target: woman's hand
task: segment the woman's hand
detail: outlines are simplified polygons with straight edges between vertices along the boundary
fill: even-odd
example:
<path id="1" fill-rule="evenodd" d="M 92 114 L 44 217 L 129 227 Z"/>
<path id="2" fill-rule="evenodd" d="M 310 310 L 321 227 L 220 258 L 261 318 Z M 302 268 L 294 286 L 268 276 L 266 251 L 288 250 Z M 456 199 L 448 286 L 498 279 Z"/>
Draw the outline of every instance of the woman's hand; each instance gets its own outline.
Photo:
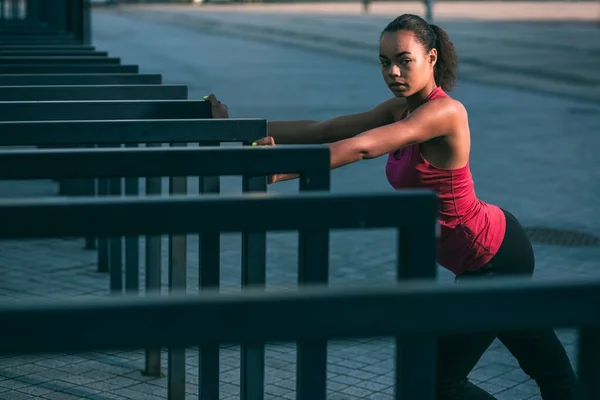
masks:
<path id="1" fill-rule="evenodd" d="M 213 93 L 208 96 L 204 96 L 204 100 L 210 103 L 211 107 L 212 117 L 215 119 L 225 119 L 229 118 L 228 107 L 224 104 L 217 100 L 217 99 Z"/>
<path id="2" fill-rule="evenodd" d="M 268 184 L 271 184 L 282 181 L 294 179 L 298 178 L 298 174 L 276 174 L 268 176 Z M 275 146 L 275 142 L 272 136 L 267 136 L 256 141 L 252 143 L 252 146 Z"/>

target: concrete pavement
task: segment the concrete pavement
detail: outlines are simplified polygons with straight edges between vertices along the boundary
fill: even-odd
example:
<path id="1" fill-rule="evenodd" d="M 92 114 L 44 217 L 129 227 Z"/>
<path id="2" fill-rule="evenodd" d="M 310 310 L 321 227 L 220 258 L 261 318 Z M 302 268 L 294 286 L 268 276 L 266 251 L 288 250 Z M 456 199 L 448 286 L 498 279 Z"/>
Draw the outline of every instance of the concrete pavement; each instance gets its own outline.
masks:
<path id="1" fill-rule="evenodd" d="M 594 23 L 594 16 L 600 16 L 600 5 L 596 3 L 552 3 L 551 8 L 543 3 L 467 3 L 440 3 L 435 14 L 440 16 L 435 22 L 447 30 L 456 46 L 461 62 L 460 72 L 462 80 L 530 90 L 600 103 L 600 46 L 600 25 Z M 423 14 L 422 3 L 374 3 L 370 15 L 361 15 L 358 4 L 220 5 L 207 5 L 202 7 L 151 5 L 121 6 L 118 13 L 135 13 L 136 17 L 173 24 L 177 26 L 214 34 L 223 34 L 319 51 L 374 63 L 378 62 L 377 54 L 378 38 L 383 27 L 396 16 L 403 13 Z"/>
<path id="2" fill-rule="evenodd" d="M 229 105 L 233 117 L 263 117 L 269 119 L 319 119 L 366 110 L 390 96 L 382 82 L 376 65 L 331 52 L 316 52 L 308 47 L 298 47 L 217 31 L 169 22 L 182 10 L 174 6 L 157 12 L 128 9 L 96 9 L 93 15 L 95 46 L 122 58 L 123 63 L 139 64 L 143 72 L 163 73 L 166 82 L 188 83 L 192 99 L 214 92 Z M 483 85 L 462 80 L 454 96 L 464 102 L 470 114 L 472 134 L 472 167 L 478 196 L 512 211 L 526 226 L 562 227 L 599 235 L 600 220 L 598 216 L 600 170 L 596 169 L 600 106 L 595 103 L 519 90 Z M 141 377 L 142 351 L 125 351 L 9 357 L 0 358 L 0 399 L 166 399 L 166 379 Z M 81 240 L 0 241 L 0 299 L 7 302 L 29 297 L 43 298 L 104 295 L 108 292 L 108 277 L 94 272 L 95 253 L 82 250 Z M 335 341 L 330 344 L 328 371 L 330 399 L 392 399 L 393 351 L 391 340 L 375 338 L 368 340 Z M 331 241 L 331 285 L 374 284 L 394 279 L 395 237 L 388 229 L 364 232 L 334 232 Z M 504 348 L 495 342 L 470 377 L 501 400 L 540 399 L 537 391 Z M 596 247 L 561 247 L 535 243 L 537 262 L 536 279 L 560 279 L 567 276 L 598 277 L 600 249 Z M 295 355 L 293 344 L 268 346 L 266 399 L 294 399 Z M 296 234 L 271 234 L 268 238 L 268 286 L 296 286 Z M 333 171 L 333 192 L 390 190 L 383 174 L 384 159 L 376 159 Z M 231 234 L 222 236 L 222 287 L 227 290 L 239 290 L 241 244 L 239 235 Z M 239 399 L 239 349 L 233 346 L 222 349 L 221 399 Z M 1 196 L 54 194 L 57 188 L 49 181 L 24 184 L 3 183 L 0 187 Z M 188 398 L 197 398 L 198 354 L 192 349 L 188 353 Z M 197 244 L 190 238 L 189 290 L 197 288 Z M 574 361 L 576 335 L 568 329 L 559 333 Z M 223 193 L 238 193 L 240 178 L 222 178 Z M 298 29 L 320 28 L 324 23 L 297 15 Z M 270 191 L 296 191 L 296 182 L 288 182 L 270 187 Z M 440 269 L 440 283 L 448 283 L 452 276 Z M 330 18 L 345 27 L 341 13 Z M 247 12 L 247 19 L 262 13 Z"/>

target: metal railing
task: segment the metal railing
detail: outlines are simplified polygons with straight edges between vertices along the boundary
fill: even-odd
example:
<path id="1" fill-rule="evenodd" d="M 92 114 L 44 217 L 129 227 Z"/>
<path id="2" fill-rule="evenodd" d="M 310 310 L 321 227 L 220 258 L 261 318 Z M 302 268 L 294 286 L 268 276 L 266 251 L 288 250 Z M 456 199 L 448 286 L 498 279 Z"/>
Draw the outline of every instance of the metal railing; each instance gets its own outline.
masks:
<path id="1" fill-rule="evenodd" d="M 308 358 L 314 362 L 312 369 L 298 372 L 297 399 L 326 399 L 326 360 L 322 351 L 327 340 L 347 337 L 396 336 L 396 399 L 434 399 L 435 375 L 435 339 L 439 334 L 496 330 L 516 330 L 543 327 L 578 327 L 580 335 L 578 372 L 590 399 L 598 399 L 600 391 L 600 281 L 541 282 L 512 278 L 444 286 L 434 282 L 401 282 L 396 286 L 361 289 L 301 288 L 295 291 L 244 290 L 238 294 L 202 293 L 198 295 L 172 295 L 167 297 L 119 298 L 12 304 L 0 307 L 0 349 L 2 353 L 68 351 L 164 345 L 182 357 L 187 346 L 198 345 L 201 355 L 218 352 L 220 343 L 256 345 L 274 341 L 298 341 L 298 364 Z M 58 236 L 77 236 L 91 232 L 107 235 L 176 234 L 207 231 L 235 232 L 239 231 L 397 227 L 405 233 L 399 241 L 410 240 L 416 247 L 404 247 L 411 255 L 398 258 L 398 275 L 400 280 L 407 260 L 411 270 L 421 270 L 424 277 L 435 270 L 435 223 L 437 200 L 433 193 L 416 192 L 363 195 L 319 193 L 289 195 L 124 199 L 49 199 L 0 201 L 0 238 L 24 238 Z M 201 364 L 199 398 L 218 398 L 218 377 L 208 372 Z M 312 245 L 303 250 L 315 254 L 310 269 L 327 269 L 328 256 Z M 178 377 L 168 388 L 173 399 L 183 395 L 185 370 L 177 370 Z M 243 398 L 262 398 L 255 387 Z M 419 368 L 403 369 L 402 365 L 413 365 Z M 489 313 L 489 304 L 494 304 L 494 313 Z"/>
<path id="2" fill-rule="evenodd" d="M 303 287 L 293 291 L 265 291 L 248 289 L 236 294 L 220 294 L 207 292 L 197 295 L 172 295 L 168 297 L 124 298 L 39 302 L 0 306 L 0 323 L 4 328 L 0 332 L 0 353 L 11 354 L 22 352 L 59 352 L 161 346 L 179 348 L 198 345 L 202 348 L 223 343 L 229 344 L 325 340 L 346 338 L 391 336 L 397 338 L 396 365 L 402 356 L 403 340 L 412 336 L 545 327 L 579 327 L 578 373 L 589 400 L 600 399 L 600 280 L 571 280 L 556 282 L 534 282 L 522 279 L 497 278 L 492 281 L 451 285 L 417 282 L 371 288 L 345 288 Z M 395 374 L 396 400 L 431 400 L 417 388 L 406 397 L 400 389 L 415 384 L 400 374 Z M 313 399 L 298 394 L 297 400 Z M 489 313 L 489 304 L 494 304 L 494 313 Z M 419 381 L 432 382 L 431 376 Z"/>
<path id="3" fill-rule="evenodd" d="M 34 40 L 40 43 L 91 43 L 91 30 L 90 5 L 89 0 L 0 0 L 0 30 L 3 34 L 0 40 L 0 44 L 6 44 L 11 43 L 16 44 L 23 43 L 23 39 L 30 42 Z"/>
<path id="4" fill-rule="evenodd" d="M 0 238 L 55 237 L 81 236 L 91 234 L 106 236 L 125 236 L 170 234 L 170 287 L 184 288 L 186 265 L 186 253 L 179 250 L 185 246 L 185 233 L 241 232 L 251 234 L 263 234 L 268 231 L 281 230 L 307 231 L 307 238 L 299 247 L 298 270 L 303 284 L 320 282 L 321 277 L 327 277 L 329 260 L 328 233 L 332 229 L 391 227 L 398 229 L 398 279 L 433 278 L 436 272 L 436 245 L 435 230 L 437 210 L 437 196 L 427 191 L 363 195 L 334 195 L 330 193 L 303 193 L 292 195 L 268 195 L 179 197 L 47 199 L 21 199 L 0 201 Z M 327 343 L 321 339 L 308 339 L 298 342 L 297 394 L 300 399 L 324 400 L 326 395 Z M 433 381 L 414 383 L 424 370 L 431 376 L 435 360 L 435 338 L 429 334 L 405 338 L 401 365 L 421 365 L 420 369 L 400 369 L 405 381 L 401 391 L 406 397 L 419 393 L 422 399 L 432 398 Z M 262 399 L 264 392 L 264 365 L 263 344 L 249 341 L 242 350 L 242 367 L 241 378 L 243 399 Z M 206 345 L 200 347 L 200 398 L 218 399 L 219 345 Z M 181 399 L 185 394 L 185 348 L 175 347 L 169 350 L 169 395 L 171 399 Z"/>

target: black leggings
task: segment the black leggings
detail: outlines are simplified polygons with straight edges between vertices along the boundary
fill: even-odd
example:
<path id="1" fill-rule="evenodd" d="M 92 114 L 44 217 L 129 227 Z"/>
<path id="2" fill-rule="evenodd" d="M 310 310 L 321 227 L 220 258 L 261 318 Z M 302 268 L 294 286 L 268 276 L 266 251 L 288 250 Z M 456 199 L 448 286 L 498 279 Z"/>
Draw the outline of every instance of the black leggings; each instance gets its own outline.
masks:
<path id="1" fill-rule="evenodd" d="M 474 334 L 446 335 L 440 337 L 438 341 L 437 384 L 437 400 L 494 400 L 493 396 L 470 382 L 467 376 L 496 337 L 501 341 L 517 360 L 522 370 L 535 381 L 540 389 L 542 398 L 546 400 L 581 400 L 579 384 L 565 350 L 556 335 L 553 329 L 539 329 L 539 330 Z M 532 247 L 523 229 L 516 218 L 504 209 L 507 224 L 505 237 L 499 250 L 493 259 L 480 270 L 459 275 L 458 280 L 490 278 L 502 275 L 520 275 L 529 277 L 533 274 L 535 261 Z M 490 305 L 490 312 L 493 312 L 493 305 Z"/>

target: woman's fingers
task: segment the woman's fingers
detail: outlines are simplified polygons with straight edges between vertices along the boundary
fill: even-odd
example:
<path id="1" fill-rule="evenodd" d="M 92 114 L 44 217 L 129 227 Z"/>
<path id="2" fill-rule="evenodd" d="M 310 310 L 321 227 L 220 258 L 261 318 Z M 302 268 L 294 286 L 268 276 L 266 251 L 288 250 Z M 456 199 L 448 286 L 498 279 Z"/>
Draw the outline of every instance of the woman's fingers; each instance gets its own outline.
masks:
<path id="1" fill-rule="evenodd" d="M 261 146 L 274 146 L 275 144 L 273 137 L 268 136 L 260 139 L 259 139 L 253 143 L 253 147 L 254 145 Z"/>

